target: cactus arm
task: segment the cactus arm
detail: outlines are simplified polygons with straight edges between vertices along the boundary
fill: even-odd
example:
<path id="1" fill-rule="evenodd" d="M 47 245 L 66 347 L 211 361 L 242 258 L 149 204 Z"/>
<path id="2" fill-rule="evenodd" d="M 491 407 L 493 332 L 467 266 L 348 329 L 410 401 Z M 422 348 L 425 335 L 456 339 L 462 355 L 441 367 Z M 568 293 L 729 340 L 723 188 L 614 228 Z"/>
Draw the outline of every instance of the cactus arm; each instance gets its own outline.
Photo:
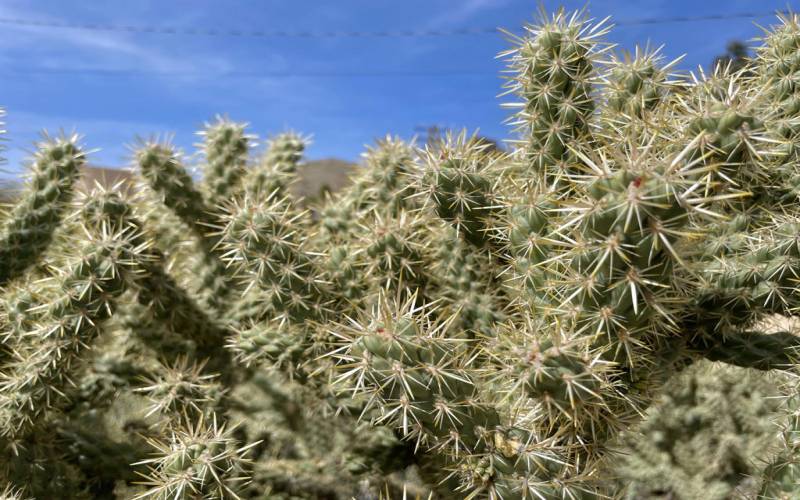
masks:
<path id="1" fill-rule="evenodd" d="M 800 348 L 800 337 L 788 332 L 781 332 L 768 334 L 757 332 L 742 332 L 723 336 L 701 337 L 692 340 L 689 344 L 690 350 L 696 354 L 712 361 L 718 361 L 737 366 L 761 370 L 790 369 L 796 365 Z"/>
<path id="2" fill-rule="evenodd" d="M 88 195 L 83 207 L 83 213 L 86 224 L 98 231 L 103 227 L 110 227 L 119 230 L 128 229 L 132 231 L 131 243 L 138 248 L 136 267 L 137 272 L 132 274 L 132 279 L 136 286 L 136 295 L 138 303 L 147 307 L 154 320 L 170 331 L 187 337 L 197 345 L 198 355 L 211 360 L 210 368 L 217 370 L 229 369 L 230 361 L 225 350 L 221 348 L 225 342 L 227 331 L 207 314 L 201 307 L 175 280 L 166 270 L 163 254 L 149 242 L 145 235 L 143 225 L 136 217 L 131 206 L 115 192 L 96 191 Z M 185 353 L 167 353 L 162 349 L 158 350 L 173 360 Z M 159 339 L 150 339 L 157 343 Z"/>
<path id="3" fill-rule="evenodd" d="M 558 450 L 538 442 L 538 437 L 528 430 L 506 425 L 498 408 L 487 401 L 479 391 L 479 380 L 471 368 L 475 360 L 464 340 L 448 338 L 448 322 L 438 323 L 416 304 L 413 295 L 400 305 L 381 295 L 371 311 L 348 325 L 335 325 L 335 334 L 344 345 L 333 355 L 340 358 L 338 383 L 345 383 L 348 391 L 367 397 L 367 408 L 362 414 L 373 415 L 374 422 L 390 425 L 419 448 L 431 450 L 453 464 L 460 487 L 474 495 L 481 493 L 493 498 L 541 497 L 550 498 L 562 494 L 579 494 L 565 481 L 560 481 L 564 462 Z"/>
<path id="4" fill-rule="evenodd" d="M 595 107 L 592 91 L 596 56 L 606 50 L 601 41 L 609 27 L 592 26 L 582 13 L 568 14 L 562 8 L 549 19 L 543 14 L 544 22 L 537 26 L 526 25 L 526 36 L 515 39 L 516 47 L 503 54 L 509 60 L 509 68 L 514 74 L 507 84 L 507 92 L 521 97 L 521 102 L 507 105 L 517 111 L 510 120 L 522 137 L 519 145 L 525 155 L 517 174 L 542 191 L 552 190 L 558 192 L 568 192 L 572 183 L 569 177 L 580 173 L 576 167 L 579 162 L 569 149 L 570 145 L 578 143 L 589 136 L 589 123 Z"/>
<path id="5" fill-rule="evenodd" d="M 489 246 L 496 250 L 500 245 L 493 236 L 492 221 L 497 218 L 503 206 L 497 195 L 497 190 L 494 185 L 497 176 L 492 174 L 493 166 L 505 160 L 504 155 L 487 151 L 489 145 L 481 142 L 476 136 L 469 137 L 463 132 L 457 136 L 448 134 L 442 144 L 426 149 L 425 165 L 418 180 L 420 192 L 427 193 L 427 197 L 439 217 L 452 224 L 456 229 L 458 234 L 469 242 L 479 247 Z"/>
<path id="6" fill-rule="evenodd" d="M 205 203 L 209 208 L 216 209 L 236 196 L 241 190 L 241 183 L 247 171 L 247 161 L 252 137 L 245 133 L 246 124 L 239 124 L 218 116 L 216 122 L 206 125 L 204 131 L 199 134 L 205 138 L 202 147 L 206 160 L 203 182 L 203 189 L 205 196 Z"/>
<path id="7" fill-rule="evenodd" d="M 132 263 L 131 252 L 135 247 L 130 245 L 130 230 L 119 233 L 106 234 L 92 240 L 84 251 L 84 255 L 75 262 L 62 278 L 60 297 L 45 306 L 37 327 L 16 340 L 14 358 L 4 366 L 4 376 L 0 390 L 0 436 L 13 439 L 30 431 L 38 419 L 46 412 L 49 401 L 60 393 L 60 387 L 68 376 L 72 365 L 81 359 L 92 340 L 100 333 L 103 321 L 109 318 L 115 309 L 114 300 L 127 289 L 127 274 Z"/>
<path id="8" fill-rule="evenodd" d="M 286 132 L 275 137 L 268 141 L 267 150 L 260 162 L 256 167 L 249 171 L 245 180 L 245 192 L 252 196 L 260 197 L 273 196 L 277 199 L 281 199 L 289 195 L 289 186 L 296 179 L 298 165 L 302 159 L 304 150 L 308 147 L 308 139 L 293 132 Z"/>
<path id="9" fill-rule="evenodd" d="M 143 499 L 222 498 L 239 498 L 237 492 L 248 479 L 244 472 L 247 452 L 256 443 L 239 448 L 231 430 L 218 423 L 215 416 L 204 417 L 202 413 L 195 419 L 177 423 L 168 429 L 166 438 L 153 438 L 148 441 L 154 450 L 153 457 L 133 465 L 147 465 L 150 470 L 143 483 L 149 489 L 133 498 L 137 500 Z"/>
<path id="10" fill-rule="evenodd" d="M 207 303 L 217 312 L 221 313 L 227 310 L 226 299 L 231 292 L 228 273 L 215 247 L 218 241 L 213 229 L 218 222 L 217 216 L 205 203 L 199 190 L 197 190 L 192 179 L 181 163 L 179 155 L 171 145 L 151 142 L 142 145 L 135 153 L 141 174 L 151 190 L 159 195 L 165 205 L 169 208 L 186 224 L 192 229 L 197 240 L 202 263 L 199 274 L 201 288 L 205 293 Z"/>
<path id="11" fill-rule="evenodd" d="M 201 240 L 205 239 L 209 233 L 208 228 L 214 222 L 210 215 L 212 211 L 205 203 L 201 193 L 196 187 L 192 178 L 182 164 L 179 153 L 169 144 L 152 141 L 142 144 L 135 154 L 140 173 L 149 188 L 160 196 L 162 202 L 196 233 Z"/>
<path id="12" fill-rule="evenodd" d="M 229 265 L 237 269 L 246 288 L 260 290 L 268 294 L 269 299 L 262 304 L 262 313 L 256 319 L 275 317 L 285 319 L 293 323 L 302 323 L 305 319 L 322 318 L 322 298 L 316 280 L 315 265 L 304 249 L 300 221 L 303 213 L 294 213 L 284 200 L 271 197 L 260 199 L 246 197 L 231 206 L 224 218 L 224 226 L 221 232 L 221 250 Z"/>
<path id="13" fill-rule="evenodd" d="M 85 156 L 77 144 L 78 136 L 52 138 L 47 138 L 39 144 L 33 160 L 32 178 L 26 191 L 0 230 L 0 286 L 4 285 L 38 261 L 51 242 L 54 232 L 61 223 L 62 216 L 73 192 L 73 186 L 85 161 Z"/>

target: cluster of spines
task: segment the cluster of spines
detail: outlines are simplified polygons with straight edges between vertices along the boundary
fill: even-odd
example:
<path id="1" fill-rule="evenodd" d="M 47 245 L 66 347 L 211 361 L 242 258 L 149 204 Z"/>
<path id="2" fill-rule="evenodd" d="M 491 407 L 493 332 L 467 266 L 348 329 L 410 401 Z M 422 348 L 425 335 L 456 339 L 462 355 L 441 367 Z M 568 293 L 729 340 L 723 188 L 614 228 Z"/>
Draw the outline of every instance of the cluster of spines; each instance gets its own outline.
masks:
<path id="1" fill-rule="evenodd" d="M 516 47 L 504 54 L 514 75 L 508 82 L 508 93 L 519 97 L 522 102 L 506 105 L 516 111 L 510 122 L 521 134 L 520 149 L 524 151 L 520 171 L 531 178 L 535 184 L 544 189 L 568 190 L 571 177 L 580 173 L 579 163 L 570 148 L 579 143 L 584 143 L 589 136 L 590 122 L 595 109 L 592 88 L 596 78 L 595 61 L 609 46 L 600 44 L 607 30 L 602 22 L 594 25 L 579 12 L 569 15 L 562 8 L 550 18 L 545 13 L 541 26 L 526 26 L 526 35 L 522 37 L 511 35 Z"/>
<path id="2" fill-rule="evenodd" d="M 24 272 L 37 262 L 52 240 L 54 233 L 61 224 L 63 215 L 73 193 L 73 186 L 85 161 L 85 156 L 78 143 L 78 137 L 73 135 L 54 138 L 46 137 L 39 145 L 32 161 L 31 179 L 27 188 L 0 230 L 0 285 L 4 285 Z"/>
<path id="3" fill-rule="evenodd" d="M 477 136 L 467 136 L 465 131 L 457 135 L 448 134 L 442 143 L 429 146 L 426 151 L 425 167 L 419 180 L 419 193 L 426 193 L 429 200 L 438 216 L 452 224 L 460 237 L 479 247 L 497 243 L 493 238 L 492 229 L 493 223 L 502 207 L 501 201 L 495 198 L 497 191 L 493 185 L 496 181 L 496 176 L 492 174 L 497 164 L 503 161 L 503 156 L 492 152 L 488 143 L 481 142 Z"/>
<path id="4" fill-rule="evenodd" d="M 605 135 L 612 141 L 619 141 L 631 137 L 636 137 L 640 143 L 660 131 L 658 116 L 658 112 L 681 87 L 680 80 L 671 74 L 672 69 L 679 62 L 680 58 L 664 63 L 659 49 L 641 48 L 637 46 L 633 54 L 625 53 L 621 58 L 613 54 L 603 76 L 604 83 L 603 88 L 600 127 L 595 127 L 594 133 Z"/>
<path id="5" fill-rule="evenodd" d="M 289 196 L 289 188 L 296 178 L 299 164 L 303 157 L 304 152 L 310 140 L 294 132 L 287 132 L 270 139 L 267 143 L 267 150 L 257 166 L 249 171 L 245 179 L 245 191 L 252 197 L 265 197 L 272 196 L 279 199 Z"/>
<path id="6" fill-rule="evenodd" d="M 200 280 L 200 287 L 206 302 L 221 314 L 225 312 L 227 305 L 226 300 L 230 292 L 229 279 L 225 266 L 216 249 L 217 240 L 211 235 L 217 222 L 213 208 L 208 206 L 182 162 L 180 153 L 169 143 L 154 140 L 142 144 L 136 151 L 135 155 L 139 170 L 148 190 L 156 194 L 162 203 L 166 206 L 185 224 L 192 230 L 201 257 Z"/>
<path id="7" fill-rule="evenodd" d="M 129 228 L 118 230 L 104 228 L 87 228 L 88 243 L 81 249 L 81 254 L 62 275 L 52 278 L 59 281 L 58 294 L 48 303 L 37 305 L 42 310 L 30 331 L 24 332 L 10 343 L 13 353 L 3 367 L 4 379 L 0 391 L 0 412 L 2 416 L 0 432 L 4 438 L 14 440 L 29 432 L 46 410 L 49 403 L 58 398 L 59 390 L 68 380 L 71 366 L 81 359 L 90 343 L 99 333 L 102 323 L 112 315 L 116 306 L 115 301 L 128 287 L 131 273 L 137 259 L 136 253 L 139 249 L 130 240 L 134 236 Z"/>
<path id="8" fill-rule="evenodd" d="M 216 122 L 207 125 L 201 134 L 204 138 L 202 145 L 205 158 L 204 174 L 203 178 L 207 205 L 211 207 L 216 207 L 226 202 L 240 191 L 240 184 L 247 171 L 247 162 L 252 139 L 245 131 L 247 125 L 234 122 L 218 116 Z"/>
<path id="9" fill-rule="evenodd" d="M 155 456 L 139 463 L 148 466 L 150 471 L 143 483 L 149 489 L 134 498 L 141 499 L 207 498 L 215 499 L 238 498 L 237 492 L 248 479 L 244 471 L 247 451 L 251 446 L 238 447 L 231 430 L 219 423 L 212 417 L 210 420 L 202 414 L 170 430 L 167 439 L 153 439 L 149 442 L 155 450 Z"/>

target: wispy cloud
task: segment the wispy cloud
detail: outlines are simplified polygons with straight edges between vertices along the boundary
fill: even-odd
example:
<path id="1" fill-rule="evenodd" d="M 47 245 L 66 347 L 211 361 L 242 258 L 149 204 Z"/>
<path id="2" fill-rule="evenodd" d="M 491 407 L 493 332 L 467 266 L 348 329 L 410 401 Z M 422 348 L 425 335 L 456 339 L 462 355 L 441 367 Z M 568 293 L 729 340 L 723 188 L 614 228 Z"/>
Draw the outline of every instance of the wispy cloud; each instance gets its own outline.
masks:
<path id="1" fill-rule="evenodd" d="M 430 19 L 426 24 L 428 29 L 455 26 L 459 25 L 474 18 L 478 14 L 487 10 L 492 10 L 501 9 L 507 6 L 511 0 L 467 0 L 456 5 L 449 6 L 443 13 Z"/>
<path id="2" fill-rule="evenodd" d="M 137 136 L 147 137 L 155 132 L 164 136 L 173 132 L 168 125 L 162 123 L 132 120 L 118 120 L 83 118 L 24 112 L 15 112 L 8 118 L 8 150 L 5 154 L 9 161 L 2 170 L 14 174 L 18 174 L 34 148 L 34 139 L 40 137 L 41 132 L 46 130 L 49 135 L 56 135 L 63 131 L 67 133 L 76 132 L 84 137 L 83 144 L 91 152 L 90 161 L 95 164 L 116 166 L 128 164 L 130 153 L 126 145 L 131 145 Z"/>
<path id="3" fill-rule="evenodd" d="M 171 73 L 191 74 L 196 73 L 208 74 L 229 72 L 234 69 L 233 61 L 215 52 L 199 51 L 195 46 L 190 50 L 182 50 L 184 40 L 167 39 L 159 38 L 148 39 L 120 32 L 108 31 L 95 31 L 67 28 L 47 28 L 19 25 L 5 25 L 2 63 L 6 65 L 29 65 L 33 59 L 36 67 L 50 69 L 75 69 L 132 70 L 140 72 L 150 72 L 154 78 Z M 0 5 L 0 16 L 6 18 L 50 20 L 42 15 Z"/>

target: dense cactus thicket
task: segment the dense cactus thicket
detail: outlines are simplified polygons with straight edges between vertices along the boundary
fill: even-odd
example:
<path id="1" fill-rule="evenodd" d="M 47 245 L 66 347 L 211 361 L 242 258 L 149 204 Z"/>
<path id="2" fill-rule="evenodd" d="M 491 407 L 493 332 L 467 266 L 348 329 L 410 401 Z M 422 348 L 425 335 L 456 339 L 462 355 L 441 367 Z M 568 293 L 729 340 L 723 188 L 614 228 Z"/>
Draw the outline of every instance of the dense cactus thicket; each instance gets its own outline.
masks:
<path id="1" fill-rule="evenodd" d="M 273 136 L 260 156 L 245 125 L 219 118 L 201 132 L 201 179 L 193 178 L 182 152 L 164 140 L 141 141 L 133 154 L 139 185 L 129 198 L 112 189 L 73 194 L 87 154 L 75 136 L 45 137 L 32 158 L 27 188 L 0 219 L 0 447 L 0 498 L 323 499 L 432 498 L 547 499 L 576 498 L 796 498 L 800 491 L 800 414 L 793 382 L 800 340 L 792 326 L 800 295 L 800 18 L 782 15 L 741 71 L 719 66 L 711 74 L 679 75 L 653 50 L 619 55 L 608 42 L 605 24 L 559 10 L 512 37 L 506 94 L 513 133 L 508 152 L 470 133 L 450 134 L 419 149 L 393 136 L 377 141 L 348 187 L 307 210 L 288 188 L 296 178 L 307 140 L 294 132 Z"/>

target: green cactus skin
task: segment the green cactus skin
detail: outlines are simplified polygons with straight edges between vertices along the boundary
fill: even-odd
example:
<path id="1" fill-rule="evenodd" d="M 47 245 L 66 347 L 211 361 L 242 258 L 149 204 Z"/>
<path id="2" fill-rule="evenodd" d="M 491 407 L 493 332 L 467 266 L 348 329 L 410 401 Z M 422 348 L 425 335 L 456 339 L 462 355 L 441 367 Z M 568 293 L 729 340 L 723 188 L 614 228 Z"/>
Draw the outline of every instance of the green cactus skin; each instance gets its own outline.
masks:
<path id="1" fill-rule="evenodd" d="M 518 111 L 510 121 L 523 136 L 525 156 L 522 172 L 543 188 L 562 190 L 570 185 L 569 176 L 577 174 L 576 159 L 568 148 L 582 140 L 589 133 L 589 121 L 595 107 L 592 92 L 594 61 L 606 48 L 599 45 L 607 29 L 590 26 L 580 13 L 567 14 L 562 8 L 550 18 L 543 12 L 544 23 L 539 26 L 526 26 L 527 36 L 513 40 L 517 46 L 502 55 L 509 59 L 509 66 L 516 76 L 508 81 L 508 93 L 518 95 L 523 101 L 507 106 Z"/>
<path id="2" fill-rule="evenodd" d="M 11 440 L 29 431 L 47 407 L 47 402 L 55 398 L 73 362 L 78 360 L 89 342 L 98 335 L 102 321 L 110 317 L 114 309 L 113 299 L 121 295 L 127 288 L 127 268 L 132 265 L 131 246 L 128 239 L 130 231 L 124 233 L 108 234 L 90 243 L 79 260 L 73 264 L 62 279 L 60 296 L 47 305 L 35 329 L 16 339 L 15 357 L 4 366 L 5 378 L 0 398 L 0 435 Z"/>
<path id="3" fill-rule="evenodd" d="M 315 266 L 301 246 L 302 238 L 298 226 L 303 213 L 294 214 L 281 201 L 270 197 L 263 201 L 247 198 L 233 206 L 225 218 L 222 242 L 225 257 L 232 266 L 238 266 L 246 289 L 261 289 L 270 299 L 262 304 L 262 312 L 255 319 L 275 317 L 295 323 L 323 316 L 322 296 L 315 278 Z"/>
<path id="4" fill-rule="evenodd" d="M 205 498 L 214 499 L 237 498 L 236 489 L 248 479 L 241 474 L 249 446 L 236 448 L 235 439 L 231 436 L 231 432 L 214 420 L 207 422 L 201 416 L 197 422 L 189 422 L 185 427 L 174 429 L 168 440 L 164 441 L 151 440 L 151 444 L 156 450 L 157 456 L 142 462 L 150 467 L 151 471 L 145 484 L 150 488 L 135 498 L 139 499 L 178 499 Z"/>
<path id="5" fill-rule="evenodd" d="M 196 188 L 193 180 L 182 164 L 180 155 L 170 144 L 153 141 L 141 143 L 135 154 L 137 163 L 141 175 L 151 190 L 159 195 L 163 203 L 174 212 L 185 223 L 203 239 L 208 232 L 208 227 L 204 227 L 203 223 L 211 223 L 210 215 L 211 211 L 204 202 L 201 194 Z"/>
<path id="6" fill-rule="evenodd" d="M 279 199 L 289 196 L 289 187 L 296 177 L 298 165 L 303 158 L 303 154 L 309 143 L 308 139 L 294 132 L 285 132 L 268 141 L 267 151 L 256 168 L 249 171 L 245 180 L 245 191 L 252 197 L 263 197 L 272 196 Z"/>
<path id="7" fill-rule="evenodd" d="M 744 332 L 735 336 L 731 335 L 720 339 L 709 345 L 701 339 L 693 341 L 693 346 L 699 350 L 705 358 L 714 361 L 720 361 L 731 365 L 761 370 L 787 369 L 796 363 L 800 352 L 800 338 L 790 332 L 782 332 L 766 334 L 758 333 Z"/>
<path id="8" fill-rule="evenodd" d="M 245 133 L 246 124 L 235 123 L 218 116 L 215 122 L 207 125 L 202 133 L 204 140 L 202 145 L 206 162 L 204 172 L 205 201 L 207 206 L 212 207 L 220 206 L 236 195 L 240 190 L 240 185 L 247 170 L 247 162 L 250 145 L 252 138 Z"/>
<path id="9" fill-rule="evenodd" d="M 36 262 L 49 245 L 53 237 L 53 233 L 60 225 L 64 211 L 73 193 L 73 185 L 80 174 L 80 168 L 85 162 L 85 157 L 78 144 L 78 136 L 51 138 L 45 136 L 44 140 L 38 144 L 32 165 L 32 176 L 27 189 L 0 231 L 0 286 L 4 285 L 22 273 Z"/>
<path id="10" fill-rule="evenodd" d="M 490 234 L 492 223 L 503 204 L 494 199 L 493 178 L 489 172 L 494 164 L 504 159 L 487 151 L 489 145 L 480 143 L 476 137 L 467 138 L 464 132 L 455 137 L 449 134 L 442 146 L 427 150 L 427 160 L 428 168 L 424 169 L 422 183 L 426 187 L 437 214 L 443 219 L 451 222 L 465 239 L 479 247 L 493 243 L 498 246 Z"/>
<path id="11" fill-rule="evenodd" d="M 226 311 L 226 298 L 230 292 L 229 276 L 221 259 L 215 249 L 217 242 L 213 229 L 218 222 L 211 209 L 204 201 L 201 194 L 194 186 L 194 182 L 181 163 L 179 153 L 170 144 L 151 141 L 142 145 L 136 152 L 137 162 L 142 176 L 151 190 L 159 195 L 162 202 L 176 214 L 196 235 L 202 261 L 200 272 L 200 288 L 205 291 L 205 300 L 217 313 Z"/>
<path id="12" fill-rule="evenodd" d="M 473 248 L 460 238 L 453 227 L 440 230 L 439 238 L 431 243 L 437 250 L 433 258 L 433 269 L 430 275 L 437 290 L 431 294 L 441 298 L 453 308 L 457 317 L 458 329 L 473 337 L 477 335 L 491 337 L 496 324 L 504 318 L 503 309 L 507 307 L 507 297 L 495 291 L 497 285 L 493 279 L 494 266 L 490 256 L 474 252 Z"/>
<path id="13" fill-rule="evenodd" d="M 213 360 L 209 367 L 217 370 L 229 369 L 230 360 L 227 352 L 219 348 L 225 344 L 227 332 L 218 322 L 211 318 L 189 294 L 179 286 L 165 269 L 164 256 L 145 239 L 143 224 L 133 215 L 133 208 L 116 193 L 96 191 L 89 194 L 82 208 L 84 218 L 88 226 L 99 232 L 105 227 L 120 230 L 128 229 L 132 231 L 131 243 L 139 249 L 136 267 L 137 272 L 131 276 L 136 286 L 137 301 L 144 306 L 155 321 L 168 331 L 187 336 L 196 346 L 198 356 L 202 359 Z M 157 338 L 151 338 L 161 353 L 174 360 L 187 353 L 169 353 Z"/>
<path id="14" fill-rule="evenodd" d="M 433 450 L 454 464 L 462 488 L 482 493 L 491 498 L 521 498 L 526 495 L 537 494 L 547 498 L 557 498 L 563 494 L 582 495 L 566 483 L 551 482 L 548 476 L 558 473 L 560 460 L 552 449 L 545 449 L 529 431 L 509 425 L 502 421 L 496 409 L 481 403 L 479 383 L 470 376 L 470 366 L 474 361 L 465 342 L 448 337 L 449 322 L 433 324 L 429 315 L 414 305 L 414 296 L 399 306 L 382 295 L 371 312 L 352 325 L 338 327 L 338 333 L 345 346 L 336 352 L 343 362 L 341 380 L 356 380 L 356 391 L 368 396 L 369 405 L 379 410 L 375 417 L 376 421 L 389 424 L 418 446 Z"/>
<path id="15" fill-rule="evenodd" d="M 602 110 L 612 112 L 607 118 L 611 119 L 615 113 L 627 117 L 630 122 L 636 123 L 632 118 L 644 119 L 646 114 L 650 113 L 667 99 L 670 92 L 677 90 L 677 83 L 670 80 L 669 70 L 680 60 L 677 59 L 665 64 L 661 64 L 661 57 L 658 50 L 641 49 L 637 46 L 633 54 L 625 54 L 621 60 L 614 55 L 606 78 L 605 97 L 608 101 Z M 624 121 L 619 119 L 619 125 L 624 126 Z"/>

